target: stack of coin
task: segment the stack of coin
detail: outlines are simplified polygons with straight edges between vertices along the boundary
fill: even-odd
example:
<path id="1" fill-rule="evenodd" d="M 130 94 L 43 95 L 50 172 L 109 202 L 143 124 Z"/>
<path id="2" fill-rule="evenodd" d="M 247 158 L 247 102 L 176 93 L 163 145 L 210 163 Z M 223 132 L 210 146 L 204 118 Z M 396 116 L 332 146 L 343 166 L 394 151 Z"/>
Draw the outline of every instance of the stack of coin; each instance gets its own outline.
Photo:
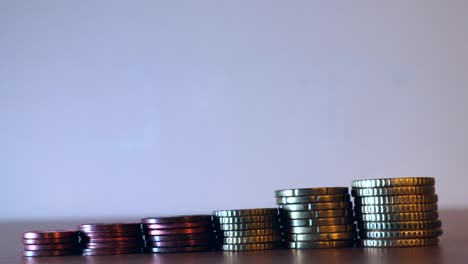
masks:
<path id="1" fill-rule="evenodd" d="M 82 249 L 82 254 L 86 256 L 99 255 L 110 255 L 133 254 L 141 253 L 142 239 L 141 229 L 139 224 L 127 223 L 117 223 L 113 224 L 85 224 L 79 225 Z"/>
<path id="2" fill-rule="evenodd" d="M 154 217 L 144 218 L 141 220 L 143 229 L 145 245 L 144 252 L 149 253 L 177 253 L 188 252 L 211 251 L 213 248 L 213 224 L 211 215 L 188 215 L 186 216 L 160 217 Z"/>
<path id="3" fill-rule="evenodd" d="M 352 195 L 354 195 L 356 219 L 358 221 L 359 233 L 358 245 L 366 247 L 400 247 L 423 246 L 437 245 L 439 241 L 438 236 L 442 235 L 441 224 L 437 209 L 438 196 L 435 193 L 435 178 L 411 177 L 413 178 L 397 178 L 379 179 L 357 180 L 352 182 Z"/>
<path id="4" fill-rule="evenodd" d="M 60 256 L 77 254 L 79 252 L 78 233 L 77 231 L 31 231 L 23 233 L 23 241 L 24 247 L 23 256 L 30 257 L 39 257 Z"/>
<path id="5" fill-rule="evenodd" d="M 225 210 L 213 212 L 215 231 L 216 243 L 215 247 L 219 250 L 226 251 L 257 250 L 265 250 L 278 248 L 278 243 L 280 239 L 278 216 L 278 212 L 276 208 L 261 208 L 257 209 Z"/>
<path id="6" fill-rule="evenodd" d="M 354 223 L 352 205 L 350 201 L 349 189 L 346 187 L 325 187 L 323 188 L 308 188 L 279 190 L 275 191 L 276 201 L 279 207 L 281 228 L 283 235 L 282 247 L 295 249 L 308 248 L 326 248 L 353 247 L 356 230 Z"/>

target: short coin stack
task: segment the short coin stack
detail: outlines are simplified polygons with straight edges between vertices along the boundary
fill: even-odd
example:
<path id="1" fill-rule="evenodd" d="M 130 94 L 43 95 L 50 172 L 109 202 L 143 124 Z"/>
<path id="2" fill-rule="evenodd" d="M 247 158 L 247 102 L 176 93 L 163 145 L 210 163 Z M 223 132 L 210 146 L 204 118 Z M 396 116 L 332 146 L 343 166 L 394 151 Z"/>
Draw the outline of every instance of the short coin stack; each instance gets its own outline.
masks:
<path id="1" fill-rule="evenodd" d="M 24 247 L 23 256 L 30 257 L 41 257 L 60 256 L 77 254 L 79 252 L 78 235 L 78 231 L 31 231 L 23 233 L 23 241 Z"/>
<path id="2" fill-rule="evenodd" d="M 189 216 L 157 217 L 142 218 L 142 224 L 145 243 L 144 252 L 149 253 L 177 253 L 188 252 L 211 251 L 213 248 L 213 224 L 211 215 L 187 215 Z"/>
<path id="3" fill-rule="evenodd" d="M 359 229 L 359 236 L 358 245 L 365 247 L 404 247 L 437 245 L 439 241 L 438 237 L 442 235 L 441 222 L 438 218 L 437 204 L 438 198 L 435 192 L 435 178 L 411 177 L 413 178 L 394 178 L 361 180 L 353 181 L 353 185 L 352 194 L 355 198 L 355 211 Z"/>
<path id="4" fill-rule="evenodd" d="M 280 235 L 278 217 L 278 212 L 276 208 L 260 208 L 258 209 L 224 210 L 213 212 L 216 240 L 216 249 L 224 251 L 261 250 L 266 250 L 278 248 L 278 243 L 280 240 Z"/>
<path id="5" fill-rule="evenodd" d="M 350 201 L 349 189 L 346 187 L 325 187 L 323 188 L 308 188 L 279 190 L 275 191 L 276 201 L 279 207 L 281 226 L 283 234 L 283 247 L 295 249 L 308 248 L 326 248 L 353 247 L 356 230 L 353 217 L 352 204 Z"/>
<path id="6" fill-rule="evenodd" d="M 116 223 L 114 224 L 83 224 L 78 226 L 80 233 L 82 249 L 82 254 L 86 256 L 101 255 L 111 255 L 134 254 L 141 253 L 142 239 L 141 229 L 139 224 L 128 223 Z"/>

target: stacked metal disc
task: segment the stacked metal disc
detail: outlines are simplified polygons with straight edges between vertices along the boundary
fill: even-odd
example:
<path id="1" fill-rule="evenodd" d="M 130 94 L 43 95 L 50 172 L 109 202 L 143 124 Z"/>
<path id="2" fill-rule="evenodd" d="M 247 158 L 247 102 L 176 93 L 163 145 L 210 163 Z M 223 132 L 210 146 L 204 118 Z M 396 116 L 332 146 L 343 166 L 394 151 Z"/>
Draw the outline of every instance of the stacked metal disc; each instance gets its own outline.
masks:
<path id="1" fill-rule="evenodd" d="M 141 253 L 142 243 L 142 235 L 140 225 L 132 223 L 114 223 L 112 224 L 83 224 L 78 226 L 80 233 L 82 249 L 82 254 L 86 256 L 101 255 L 111 255 L 134 254 Z"/>
<path id="2" fill-rule="evenodd" d="M 266 250 L 278 248 L 278 243 L 280 240 L 280 235 L 278 217 L 278 212 L 276 208 L 260 208 L 258 209 L 224 210 L 213 212 L 213 217 L 215 229 L 216 245 L 216 249 L 224 251 L 262 250 Z"/>
<path id="3" fill-rule="evenodd" d="M 142 223 L 145 245 L 144 252 L 151 253 L 175 253 L 190 252 L 209 251 L 213 250 L 213 224 L 211 215 L 187 215 L 189 216 L 159 217 L 142 218 Z"/>
<path id="4" fill-rule="evenodd" d="M 71 255 L 79 253 L 78 232 L 76 231 L 31 231 L 23 233 L 23 241 L 24 247 L 23 256 L 30 257 L 43 257 L 58 256 Z"/>
<path id="5" fill-rule="evenodd" d="M 327 187 L 323 188 L 308 188 L 279 190 L 275 191 L 276 201 L 279 207 L 280 220 L 283 237 L 282 245 L 286 248 L 298 249 L 305 248 L 326 248 L 353 247 L 356 230 L 354 223 L 352 205 L 350 201 L 349 189 L 346 187 Z"/>
<path id="6" fill-rule="evenodd" d="M 404 247 L 437 245 L 439 241 L 438 237 L 442 235 L 441 222 L 438 218 L 438 197 L 435 193 L 435 178 L 411 177 L 413 178 L 399 178 L 377 179 L 361 180 L 353 181 L 352 195 L 354 195 L 356 219 L 358 221 L 359 233 L 358 245 L 366 247 Z"/>

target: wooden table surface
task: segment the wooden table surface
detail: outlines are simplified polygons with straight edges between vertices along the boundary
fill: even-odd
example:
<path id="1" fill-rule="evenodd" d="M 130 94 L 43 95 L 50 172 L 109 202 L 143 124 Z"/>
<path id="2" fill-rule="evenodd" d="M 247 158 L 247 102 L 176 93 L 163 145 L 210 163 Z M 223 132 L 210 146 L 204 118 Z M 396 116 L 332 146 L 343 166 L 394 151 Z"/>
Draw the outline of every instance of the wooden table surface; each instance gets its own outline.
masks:
<path id="1" fill-rule="evenodd" d="M 64 221 L 0 223 L 0 236 L 1 242 L 0 263 L 45 263 L 49 264 L 62 263 L 86 263 L 90 264 L 111 263 L 203 263 L 256 263 L 292 263 L 296 264 L 309 263 L 350 263 L 414 263 L 468 263 L 468 209 L 441 209 L 440 212 L 444 234 L 441 238 L 440 246 L 434 247 L 408 248 L 381 249 L 375 248 L 312 249 L 308 250 L 282 250 L 239 252 L 209 252 L 178 254 L 148 254 L 113 256 L 95 256 L 91 257 L 75 256 L 40 258 L 25 258 L 21 257 L 22 246 L 21 237 L 24 231 L 43 229 L 58 229 L 69 228 L 76 229 L 77 224 L 90 222 L 88 220 Z M 139 218 L 125 220 L 139 221 Z"/>

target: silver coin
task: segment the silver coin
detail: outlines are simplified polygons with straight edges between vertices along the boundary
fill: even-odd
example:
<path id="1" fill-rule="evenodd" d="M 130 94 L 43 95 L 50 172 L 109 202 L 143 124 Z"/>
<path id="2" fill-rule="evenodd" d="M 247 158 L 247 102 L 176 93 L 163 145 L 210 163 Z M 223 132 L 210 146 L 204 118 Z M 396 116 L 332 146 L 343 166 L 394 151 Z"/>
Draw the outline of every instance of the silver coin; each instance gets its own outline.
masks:
<path id="1" fill-rule="evenodd" d="M 347 216 L 352 217 L 354 212 L 350 209 L 339 209 L 337 210 L 331 210 L 309 211 L 297 211 L 293 212 L 285 211 L 280 211 L 280 216 L 284 219 L 307 219 L 314 218 L 312 219 L 321 218 L 326 218 L 347 217 Z"/>
<path id="2" fill-rule="evenodd" d="M 360 238 L 379 239 L 403 239 L 424 238 L 428 238 L 441 236 L 443 233 L 442 229 L 424 229 L 419 230 L 411 230 L 389 231 L 365 231 L 363 230 L 359 232 Z"/>
<path id="3" fill-rule="evenodd" d="M 354 241 L 352 240 L 345 240 L 343 241 L 323 241 L 295 242 L 284 242 L 283 244 L 286 248 L 297 249 L 318 248 L 337 248 L 350 247 L 354 247 Z"/>
<path id="4" fill-rule="evenodd" d="M 276 198 L 276 203 L 279 204 L 292 204 L 305 203 L 326 202 L 338 202 L 349 201 L 350 199 L 350 195 L 348 194 L 340 194 L 336 195 L 318 195 L 306 196 L 284 197 L 280 197 Z"/>
<path id="5" fill-rule="evenodd" d="M 408 230 L 431 229 L 435 229 L 440 228 L 442 224 L 440 220 L 429 220 L 427 221 L 414 221 L 392 222 L 358 222 L 358 226 L 360 230 L 386 230 L 384 231 L 391 230 Z"/>
<path id="6" fill-rule="evenodd" d="M 312 226 L 308 226 L 300 227 L 302 226 L 294 227 L 286 227 L 284 230 L 286 234 L 318 234 L 329 233 L 350 232 L 355 232 L 356 228 L 354 224 L 349 224 L 345 225 L 336 225 Z"/>
<path id="7" fill-rule="evenodd" d="M 436 202 L 431 204 L 408 204 L 386 205 L 375 205 L 357 206 L 353 207 L 356 214 L 361 213 L 371 214 L 376 213 L 390 213 L 413 212 L 417 212 L 438 211 L 438 206 Z"/>
<path id="8" fill-rule="evenodd" d="M 352 203 L 350 202 L 324 202 L 322 203 L 315 203 L 293 204 L 284 204 L 278 206 L 280 210 L 287 211 L 304 211 L 321 210 L 325 210 L 344 209 L 348 209 L 352 208 Z"/>
<path id="9" fill-rule="evenodd" d="M 280 233 L 279 229 L 274 228 L 276 229 L 268 228 L 270 229 L 258 229 L 244 230 L 224 231 L 218 231 L 214 234 L 219 237 L 243 237 L 262 236 L 279 235 Z"/>
<path id="10" fill-rule="evenodd" d="M 261 215 L 259 216 L 253 216 L 233 217 L 215 217 L 214 222 L 221 224 L 240 224 L 244 223 L 265 222 L 271 222 L 279 220 L 277 215 Z"/>
<path id="11" fill-rule="evenodd" d="M 297 196 L 319 195 L 329 195 L 344 194 L 348 194 L 350 190 L 346 187 L 320 187 L 318 188 L 306 188 L 292 189 L 276 190 L 275 193 L 276 197 Z"/>
<path id="12" fill-rule="evenodd" d="M 287 220 L 283 220 L 280 222 L 281 226 L 285 227 L 300 226 L 323 226 L 342 225 L 353 224 L 355 220 L 351 217 L 338 217 L 336 218 L 325 218 L 309 219 Z"/>
<path id="13" fill-rule="evenodd" d="M 410 221 L 433 220 L 438 220 L 439 216 L 438 212 L 414 212 L 410 213 L 402 213 L 380 214 L 357 214 L 355 218 L 359 221 L 374 222 L 379 222 L 384 221 L 382 222 L 403 221 Z"/>
<path id="14" fill-rule="evenodd" d="M 276 222 L 255 222 L 257 223 L 253 223 L 233 224 L 220 224 L 217 228 L 222 231 L 247 230 L 254 229 L 259 229 L 278 228 L 280 223 Z"/>
<path id="15" fill-rule="evenodd" d="M 220 244 L 219 249 L 226 251 L 232 251 L 259 250 L 267 250 L 274 249 L 278 247 L 278 243 L 256 243 L 254 244 L 227 244 L 221 245 Z"/>
<path id="16" fill-rule="evenodd" d="M 334 233 L 312 234 L 289 234 L 285 236 L 285 239 L 289 241 L 297 242 L 306 241 L 322 241 L 343 240 L 351 240 L 355 238 L 355 232 L 343 232 L 339 233 Z"/>
<path id="17" fill-rule="evenodd" d="M 439 200 L 437 195 L 402 195 L 400 196 L 383 196 L 361 197 L 356 197 L 354 201 L 356 206 L 363 205 L 378 205 L 399 204 L 410 204 L 431 203 L 435 203 Z"/>
<path id="18" fill-rule="evenodd" d="M 404 195 L 412 195 L 431 194 L 435 194 L 435 186 L 404 186 L 402 187 L 395 187 L 373 188 L 366 188 L 352 189 L 351 194 L 358 197 L 369 196 L 381 196 Z"/>
<path id="19" fill-rule="evenodd" d="M 392 178 L 372 179 L 356 180 L 352 182 L 352 188 L 369 188 L 384 187 L 407 186 L 435 185 L 435 179 L 431 177 L 406 177 L 404 178 Z"/>
<path id="20" fill-rule="evenodd" d="M 438 245 L 439 241 L 439 238 L 415 238 L 413 239 L 392 239 L 388 240 L 384 239 L 361 239 L 357 241 L 357 244 L 364 247 L 408 247 L 429 246 Z"/>
<path id="21" fill-rule="evenodd" d="M 269 243 L 276 242 L 280 241 L 281 237 L 280 235 L 268 235 L 270 236 L 265 236 L 237 237 L 225 237 L 220 239 L 220 242 L 221 240 L 223 244 L 250 244 L 265 243 Z"/>
<path id="22" fill-rule="evenodd" d="M 231 217 L 244 216 L 265 215 L 276 215 L 277 213 L 277 208 L 257 208 L 255 209 L 245 209 L 227 210 L 223 210 L 215 211 L 214 210 L 213 215 L 219 217 Z"/>

